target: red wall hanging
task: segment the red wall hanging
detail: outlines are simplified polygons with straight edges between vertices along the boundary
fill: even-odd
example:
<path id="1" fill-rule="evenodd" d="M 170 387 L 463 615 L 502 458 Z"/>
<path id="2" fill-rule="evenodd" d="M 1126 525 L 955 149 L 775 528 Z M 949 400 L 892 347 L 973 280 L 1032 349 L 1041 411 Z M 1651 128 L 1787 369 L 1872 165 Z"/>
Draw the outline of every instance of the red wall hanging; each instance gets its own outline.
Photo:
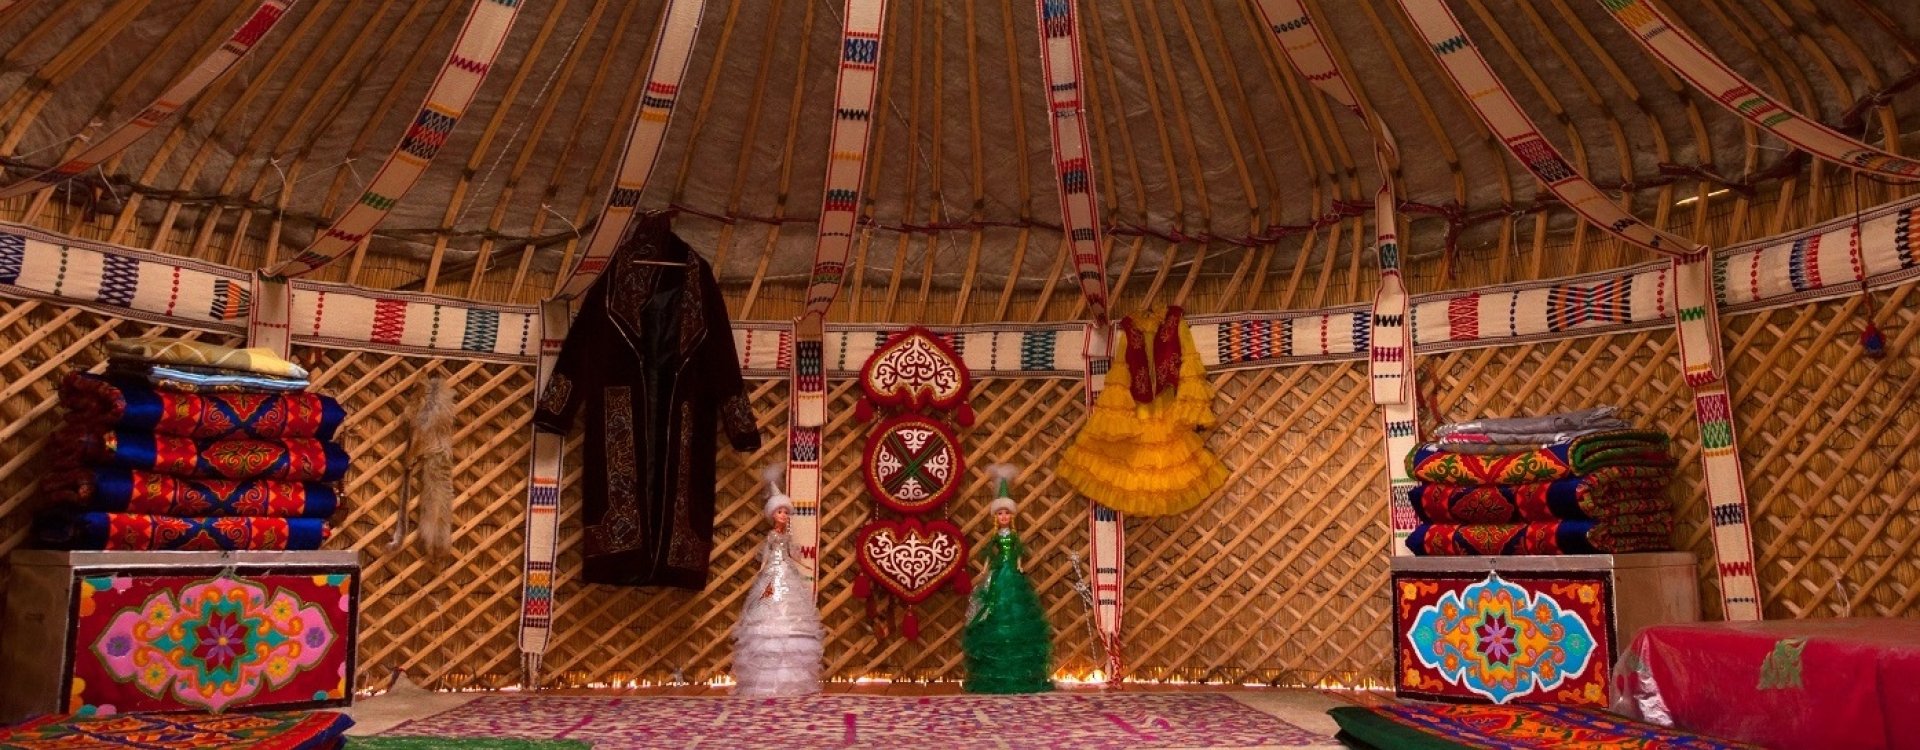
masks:
<path id="1" fill-rule="evenodd" d="M 874 605 L 871 587 L 875 583 L 907 605 L 901 630 L 911 640 L 919 637 L 918 621 L 912 607 L 925 601 L 944 586 L 951 585 L 955 593 L 965 596 L 971 592 L 971 582 L 966 570 L 969 546 L 959 528 L 949 520 L 908 518 L 896 520 L 875 519 L 868 522 L 857 534 L 858 560 L 863 576 L 856 585 L 856 595 L 867 599 L 870 613 Z"/>
<path id="2" fill-rule="evenodd" d="M 855 587 L 856 595 L 867 600 L 869 617 L 877 620 L 874 584 L 906 605 L 901 631 L 910 639 L 918 639 L 919 625 L 913 608 L 947 585 L 963 596 L 970 592 L 971 582 L 966 570 L 968 544 L 957 525 L 936 515 L 957 492 L 963 480 L 965 465 L 959 439 L 940 413 L 949 412 L 960 426 L 971 425 L 970 375 L 961 356 L 938 334 L 917 326 L 889 336 L 862 366 L 860 382 L 864 394 L 855 413 L 862 422 L 872 420 L 880 408 L 894 412 L 869 433 L 862 461 L 863 479 L 876 504 L 866 524 L 855 533 L 860 574 Z M 883 512 L 908 516 L 904 518 L 884 518 Z"/>
<path id="3" fill-rule="evenodd" d="M 957 492 L 964 474 L 964 462 L 957 436 L 947 425 L 928 416 L 909 413 L 889 418 L 869 434 L 863 460 L 863 476 L 869 493 L 882 506 L 903 514 L 920 514 L 938 510 Z"/>

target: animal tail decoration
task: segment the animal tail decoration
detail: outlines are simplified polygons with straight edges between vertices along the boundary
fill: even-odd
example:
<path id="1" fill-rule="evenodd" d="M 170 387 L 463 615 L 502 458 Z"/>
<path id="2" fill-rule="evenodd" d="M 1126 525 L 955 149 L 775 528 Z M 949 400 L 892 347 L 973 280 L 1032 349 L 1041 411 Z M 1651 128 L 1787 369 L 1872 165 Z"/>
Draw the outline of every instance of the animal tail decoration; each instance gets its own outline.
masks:
<path id="1" fill-rule="evenodd" d="M 455 411 L 453 391 L 442 378 L 433 378 L 422 385 L 418 407 L 410 421 L 408 465 L 410 474 L 418 477 L 420 502 L 419 535 L 425 554 L 440 555 L 449 551 L 451 546 L 451 508 L 455 492 L 452 484 L 453 454 L 453 435 L 452 422 Z"/>

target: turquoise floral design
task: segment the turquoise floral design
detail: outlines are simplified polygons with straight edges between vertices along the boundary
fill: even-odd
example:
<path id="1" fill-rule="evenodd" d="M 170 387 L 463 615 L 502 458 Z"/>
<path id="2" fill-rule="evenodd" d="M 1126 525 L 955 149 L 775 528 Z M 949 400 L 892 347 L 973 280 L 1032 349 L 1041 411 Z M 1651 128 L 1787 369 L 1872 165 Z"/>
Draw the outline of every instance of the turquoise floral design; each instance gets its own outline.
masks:
<path id="1" fill-rule="evenodd" d="M 1544 593 L 1528 590 L 1490 573 L 1488 578 L 1456 592 L 1444 592 L 1434 604 L 1420 608 L 1407 635 L 1414 655 L 1423 666 L 1436 670 L 1445 680 L 1501 704 L 1530 693 L 1551 691 L 1586 672 L 1592 662 L 1596 641 L 1587 623 Z"/>

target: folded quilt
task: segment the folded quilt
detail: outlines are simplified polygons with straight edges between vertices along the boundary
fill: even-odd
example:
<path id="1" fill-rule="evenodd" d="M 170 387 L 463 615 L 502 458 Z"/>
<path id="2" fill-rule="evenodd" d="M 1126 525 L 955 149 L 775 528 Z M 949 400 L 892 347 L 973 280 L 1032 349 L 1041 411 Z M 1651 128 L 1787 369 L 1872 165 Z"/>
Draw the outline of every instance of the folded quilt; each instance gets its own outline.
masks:
<path id="1" fill-rule="evenodd" d="M 1591 434 L 1550 446 L 1507 446 L 1497 453 L 1463 452 L 1452 447 L 1426 443 L 1408 457 L 1409 472 L 1413 479 L 1429 483 L 1462 485 L 1511 484 L 1553 481 L 1583 476 L 1609 466 L 1640 466 L 1671 467 L 1676 463 L 1668 451 L 1669 438 L 1659 431 L 1619 430 Z"/>
<path id="2" fill-rule="evenodd" d="M 143 337 L 108 341 L 104 346 L 112 359 L 151 363 L 202 366 L 238 370 L 279 377 L 305 378 L 309 373 L 303 368 L 282 358 L 265 348 L 235 348 L 203 342 L 160 337 Z"/>
<path id="3" fill-rule="evenodd" d="M 1562 521 L 1498 524 L 1417 524 L 1408 538 L 1407 545 L 1414 555 L 1429 556 L 1598 554 L 1671 550 L 1672 521 L 1668 515 L 1650 516 L 1627 516 L 1601 521 Z"/>
<path id="4" fill-rule="evenodd" d="M 158 435 L 126 430 L 104 432 L 64 429 L 55 432 L 55 444 L 61 452 L 54 460 L 55 470 L 77 468 L 76 461 L 87 465 L 135 469 L 186 478 L 243 480 L 260 479 L 302 482 L 332 482 L 343 478 L 350 460 L 339 444 L 310 438 L 197 440 L 173 435 Z"/>
<path id="5" fill-rule="evenodd" d="M 1631 427 L 1626 422 L 1617 420 L 1617 424 L 1601 427 L 1552 432 L 1456 432 L 1436 438 L 1435 444 L 1450 447 L 1460 445 L 1517 445 L 1531 447 L 1541 447 L 1566 442 L 1592 434 Z"/>
<path id="6" fill-rule="evenodd" d="M 332 485 L 318 482 L 299 482 L 186 478 L 119 467 L 88 467 L 57 473 L 43 480 L 41 490 L 52 500 L 75 504 L 92 511 L 178 516 L 249 516 L 327 518 L 339 507 L 338 494 Z"/>
<path id="7" fill-rule="evenodd" d="M 103 430 L 121 429 L 202 439 L 240 438 L 269 439 L 306 437 L 331 440 L 347 413 L 333 398 L 313 393 L 224 393 L 194 394 L 160 389 L 146 382 L 74 372 L 63 379 L 59 394 L 60 402 L 70 413 L 69 422 Z"/>
<path id="8" fill-rule="evenodd" d="M 1568 520 L 1595 520 L 1623 516 L 1665 513 L 1671 506 L 1664 493 L 1673 473 L 1666 467 L 1607 466 L 1582 477 L 1543 482 L 1503 485 L 1458 485 L 1423 483 L 1410 489 L 1410 499 L 1417 517 L 1421 522 L 1467 524 Z"/>
<path id="9" fill-rule="evenodd" d="M 43 541 L 70 549 L 111 550 L 235 551 L 244 550 L 316 550 L 331 533 L 324 519 L 247 517 L 189 517 L 93 512 L 77 513 L 56 509 L 41 515 L 36 529 Z"/>
<path id="10" fill-rule="evenodd" d="M 1606 405 L 1581 410 L 1530 417 L 1490 418 L 1440 425 L 1432 432 L 1437 438 L 1457 433 L 1549 433 L 1600 428 L 1623 428 L 1628 426 L 1625 421 L 1615 416 L 1618 410 L 1616 406 Z"/>
<path id="11" fill-rule="evenodd" d="M 160 389 L 188 393 L 302 392 L 309 388 L 310 382 L 307 378 L 284 378 L 219 368 L 173 365 L 136 363 L 121 360 L 110 365 L 107 372 L 111 377 L 144 381 Z"/>

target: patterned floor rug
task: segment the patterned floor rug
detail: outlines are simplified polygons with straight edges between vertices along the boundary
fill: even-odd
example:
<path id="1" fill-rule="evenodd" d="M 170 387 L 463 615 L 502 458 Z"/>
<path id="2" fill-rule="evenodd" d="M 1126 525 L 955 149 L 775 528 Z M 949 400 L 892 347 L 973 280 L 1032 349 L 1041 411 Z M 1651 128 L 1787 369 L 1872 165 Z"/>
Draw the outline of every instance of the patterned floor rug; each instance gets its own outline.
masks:
<path id="1" fill-rule="evenodd" d="M 598 748 L 725 748 L 729 750 L 764 748 L 1161 748 L 1336 747 L 1325 736 L 1302 729 L 1223 695 L 1173 693 L 902 697 L 831 695 L 780 699 L 487 696 L 428 718 L 404 722 L 384 735 L 472 736 L 586 740 Z"/>

